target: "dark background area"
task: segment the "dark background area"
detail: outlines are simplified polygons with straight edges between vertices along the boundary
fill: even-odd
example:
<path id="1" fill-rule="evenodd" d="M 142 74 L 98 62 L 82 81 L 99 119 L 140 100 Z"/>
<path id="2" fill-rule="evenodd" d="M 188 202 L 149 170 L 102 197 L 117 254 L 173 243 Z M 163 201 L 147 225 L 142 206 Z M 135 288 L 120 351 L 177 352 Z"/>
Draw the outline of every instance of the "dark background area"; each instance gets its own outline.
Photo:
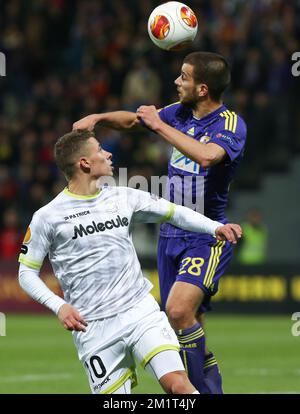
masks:
<path id="1" fill-rule="evenodd" d="M 260 193 L 265 179 L 269 176 L 287 177 L 300 153 L 300 135 L 299 78 L 293 77 L 291 72 L 293 52 L 300 51 L 300 0 L 253 0 L 187 1 L 198 17 L 199 32 L 192 48 L 181 52 L 165 52 L 153 45 L 147 34 L 147 20 L 153 8 L 161 2 L 149 0 L 99 0 L 95 1 L 69 0 L 0 0 L 0 51 L 6 54 L 6 77 L 0 77 L 0 263 L 15 262 L 24 233 L 34 211 L 52 199 L 65 185 L 64 179 L 58 171 L 53 158 L 53 146 L 58 137 L 71 130 L 73 122 L 90 113 L 123 109 L 135 111 L 140 104 L 155 104 L 158 108 L 178 100 L 173 82 L 180 72 L 182 58 L 191 51 L 204 50 L 222 53 L 228 60 L 232 68 L 232 84 L 225 97 L 225 104 L 245 118 L 248 126 L 248 138 L 244 160 L 231 189 L 230 209 L 236 222 L 244 208 L 237 197 L 246 192 L 259 206 L 266 204 Z M 147 177 L 166 174 L 167 164 L 171 149 L 158 138 L 146 132 L 142 134 L 121 134 L 115 131 L 100 129 L 98 134 L 104 147 L 113 152 L 115 167 L 129 167 L 128 177 L 138 174 Z M 292 212 L 297 215 L 300 198 L 297 189 L 285 200 L 285 208 L 279 221 L 277 216 L 263 217 L 271 230 L 276 227 L 279 236 L 285 229 L 287 238 L 295 248 L 292 258 L 294 264 L 299 261 L 300 241 L 296 233 L 286 229 L 284 217 Z M 139 254 L 143 261 L 155 257 L 156 230 L 151 226 L 137 231 Z M 280 242 L 279 237 L 276 244 L 280 250 L 292 255 L 292 250 L 288 242 Z M 272 209 L 277 205 L 269 198 Z M 271 254 L 266 260 L 273 261 Z M 277 191 L 277 180 L 274 185 Z"/>

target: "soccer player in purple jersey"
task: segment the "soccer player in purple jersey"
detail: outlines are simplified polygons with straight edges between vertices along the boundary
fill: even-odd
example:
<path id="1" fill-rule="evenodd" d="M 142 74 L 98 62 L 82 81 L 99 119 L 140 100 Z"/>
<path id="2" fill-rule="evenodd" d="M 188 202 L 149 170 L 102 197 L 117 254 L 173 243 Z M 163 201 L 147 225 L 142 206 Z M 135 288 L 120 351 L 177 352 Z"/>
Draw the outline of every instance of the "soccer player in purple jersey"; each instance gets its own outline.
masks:
<path id="1" fill-rule="evenodd" d="M 174 147 L 168 168 L 169 179 L 181 177 L 180 185 L 170 186 L 170 200 L 178 204 L 178 192 L 182 194 L 181 203 L 186 199 L 196 199 L 196 205 L 191 206 L 201 211 L 211 219 L 226 223 L 225 209 L 228 199 L 229 185 L 242 158 L 246 139 L 246 125 L 242 118 L 225 106 L 222 101 L 223 92 L 230 83 L 230 70 L 227 62 L 221 55 L 207 52 L 195 52 L 185 56 L 180 75 L 175 81 L 179 97 L 179 102 L 169 105 L 158 112 L 154 106 L 141 106 L 136 113 L 121 111 L 90 115 L 75 123 L 74 129 L 92 129 L 99 121 L 103 126 L 121 129 L 129 129 L 144 125 L 157 133 Z M 205 344 L 204 321 L 204 312 L 210 309 L 209 300 L 218 290 L 219 279 L 227 267 L 232 256 L 232 246 L 227 242 L 217 241 L 209 235 L 187 232 L 169 224 L 163 224 L 161 228 L 158 250 L 158 266 L 162 306 L 166 311 L 172 326 L 176 331 L 181 347 L 181 355 L 191 381 L 201 393 L 222 393 L 222 380 L 216 359 Z M 202 187 L 203 198 L 198 197 Z"/>

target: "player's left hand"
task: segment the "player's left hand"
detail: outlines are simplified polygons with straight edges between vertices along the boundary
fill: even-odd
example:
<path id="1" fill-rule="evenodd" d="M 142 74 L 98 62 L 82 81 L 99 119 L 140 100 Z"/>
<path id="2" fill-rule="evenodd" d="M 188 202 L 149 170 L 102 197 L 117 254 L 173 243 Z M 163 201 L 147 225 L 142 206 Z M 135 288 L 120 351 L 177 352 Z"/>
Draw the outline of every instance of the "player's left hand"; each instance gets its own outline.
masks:
<path id="1" fill-rule="evenodd" d="M 67 304 L 62 305 L 59 310 L 58 313 L 58 318 L 63 325 L 65 329 L 72 331 L 81 331 L 85 332 L 87 324 L 78 311 L 74 307 L 69 304 L 65 303 Z"/>
<path id="2" fill-rule="evenodd" d="M 153 105 L 148 106 L 142 105 L 137 109 L 136 113 L 138 118 L 143 120 L 146 126 L 155 131 L 158 129 L 160 123 L 162 122 L 158 114 L 156 107 Z"/>
<path id="3" fill-rule="evenodd" d="M 215 232 L 217 240 L 226 241 L 228 241 L 234 244 L 236 244 L 238 241 L 242 236 L 242 231 L 241 227 L 237 224 L 236 224 L 229 223 L 224 225 L 217 228 Z"/>

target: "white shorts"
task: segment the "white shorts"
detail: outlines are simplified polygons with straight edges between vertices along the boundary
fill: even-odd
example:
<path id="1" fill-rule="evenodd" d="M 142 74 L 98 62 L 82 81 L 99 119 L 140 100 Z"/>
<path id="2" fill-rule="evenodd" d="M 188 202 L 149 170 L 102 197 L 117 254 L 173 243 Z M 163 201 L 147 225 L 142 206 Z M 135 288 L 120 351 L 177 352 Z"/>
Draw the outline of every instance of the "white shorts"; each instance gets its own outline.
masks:
<path id="1" fill-rule="evenodd" d="M 176 351 L 175 358 L 162 358 L 164 354 L 160 354 L 159 364 L 153 364 L 155 376 L 159 379 L 167 373 L 179 370 L 184 370 L 179 354 L 179 344 L 175 333 L 171 327 L 164 312 L 161 312 L 155 299 L 149 294 L 135 306 L 124 312 L 112 317 L 89 322 L 86 332 L 73 332 L 74 340 L 81 360 L 87 373 L 92 392 L 96 394 L 100 393 L 109 394 L 114 392 L 131 379 L 132 386 L 136 385 L 135 360 L 145 367 L 152 358 L 161 353 L 171 350 Z"/>

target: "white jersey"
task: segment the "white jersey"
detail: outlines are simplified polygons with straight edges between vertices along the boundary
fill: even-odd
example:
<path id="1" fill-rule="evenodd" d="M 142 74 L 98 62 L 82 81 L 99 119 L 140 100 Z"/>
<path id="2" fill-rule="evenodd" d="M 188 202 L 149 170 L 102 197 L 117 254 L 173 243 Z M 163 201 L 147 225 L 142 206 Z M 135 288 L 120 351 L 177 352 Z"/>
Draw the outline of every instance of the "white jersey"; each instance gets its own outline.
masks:
<path id="1" fill-rule="evenodd" d="M 70 193 L 67 188 L 48 204 L 35 213 L 26 234 L 19 261 L 29 268 L 40 269 L 47 253 L 64 295 L 65 301 L 75 307 L 86 321 L 93 320 L 111 316 L 128 309 L 148 294 L 152 287 L 151 283 L 143 276 L 131 236 L 131 222 L 155 222 L 168 221 L 192 230 L 205 231 L 214 234 L 215 229 L 222 224 L 213 221 L 184 207 L 176 206 L 179 210 L 178 217 L 174 218 L 175 206 L 171 203 L 145 192 L 125 187 L 104 187 L 96 196 L 81 196 Z"/>

